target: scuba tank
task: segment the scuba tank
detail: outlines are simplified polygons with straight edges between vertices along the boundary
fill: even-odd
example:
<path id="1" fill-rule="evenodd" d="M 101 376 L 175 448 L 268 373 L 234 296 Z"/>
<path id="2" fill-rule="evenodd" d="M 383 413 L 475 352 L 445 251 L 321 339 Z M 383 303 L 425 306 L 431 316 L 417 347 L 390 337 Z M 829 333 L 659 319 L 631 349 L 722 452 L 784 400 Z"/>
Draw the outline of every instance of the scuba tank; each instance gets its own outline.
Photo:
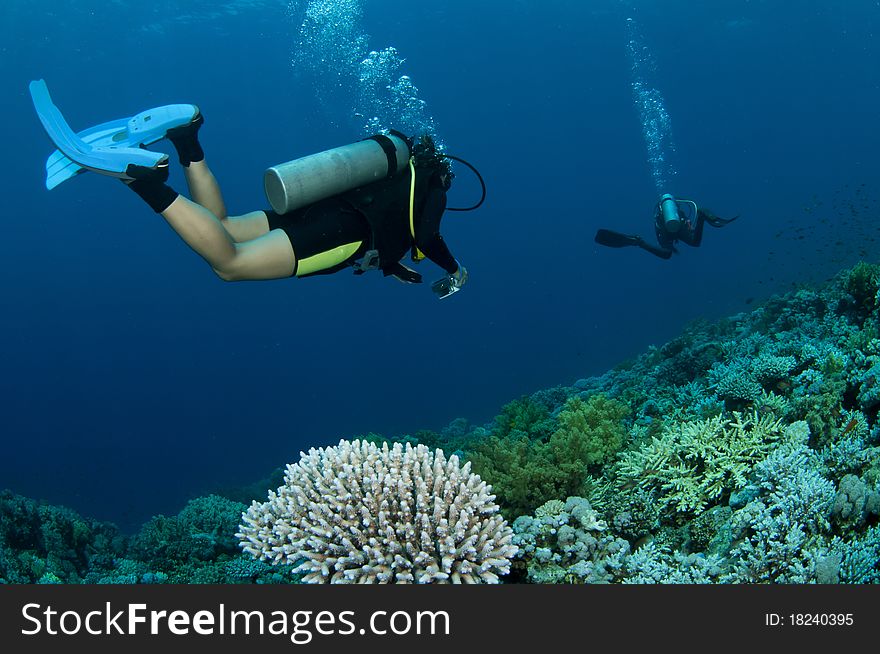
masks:
<path id="1" fill-rule="evenodd" d="M 283 214 L 318 201 L 392 176 L 406 167 L 411 154 L 410 145 L 402 136 L 393 135 L 376 135 L 354 143 L 310 155 L 271 167 L 264 173 L 264 186 L 267 199 L 276 213 Z"/>
<path id="2" fill-rule="evenodd" d="M 672 195 L 667 193 L 661 196 L 659 203 L 661 219 L 666 231 L 671 233 L 675 233 L 681 228 L 681 220 L 678 209 L 678 205 L 675 199 Z"/>

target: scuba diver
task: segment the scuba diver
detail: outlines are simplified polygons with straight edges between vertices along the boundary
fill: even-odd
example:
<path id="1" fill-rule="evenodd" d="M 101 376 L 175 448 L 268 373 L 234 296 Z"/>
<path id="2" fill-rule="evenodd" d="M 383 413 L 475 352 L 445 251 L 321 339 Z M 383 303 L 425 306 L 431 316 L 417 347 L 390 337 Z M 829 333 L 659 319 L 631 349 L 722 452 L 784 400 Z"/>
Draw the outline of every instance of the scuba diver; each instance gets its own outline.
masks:
<path id="1" fill-rule="evenodd" d="M 654 246 L 637 235 L 628 235 L 600 228 L 595 235 L 595 242 L 604 246 L 618 248 L 632 246 L 637 246 L 663 259 L 669 259 L 677 250 L 674 245 L 679 241 L 696 248 L 701 244 L 704 222 L 714 227 L 722 227 L 736 220 L 739 216 L 729 219 L 720 218 L 704 208 L 699 208 L 693 200 L 678 199 L 669 194 L 663 194 L 655 207 L 654 220 L 655 233 L 659 246 Z"/>
<path id="2" fill-rule="evenodd" d="M 86 169 L 121 179 L 155 211 L 224 281 L 261 280 L 329 274 L 352 267 L 356 275 L 376 269 L 405 283 L 421 283 L 421 275 L 399 262 L 409 250 L 414 263 L 427 257 L 447 273 L 431 287 L 441 299 L 459 291 L 468 279 L 467 270 L 454 258 L 438 230 L 446 207 L 446 194 L 454 177 L 448 159 L 464 160 L 440 152 L 429 134 L 415 140 L 397 132 L 376 136 L 269 168 L 264 176 L 266 195 L 273 208 L 229 217 L 218 183 L 207 163 L 197 135 L 205 120 L 196 105 L 169 105 L 143 112 L 129 119 L 116 120 L 74 134 L 53 102 L 42 79 L 30 85 L 34 105 L 48 135 L 58 148 L 48 159 L 46 185 L 50 189 Z M 186 198 L 168 186 L 168 155 L 145 150 L 145 146 L 167 137 L 176 150 L 192 199 Z"/>

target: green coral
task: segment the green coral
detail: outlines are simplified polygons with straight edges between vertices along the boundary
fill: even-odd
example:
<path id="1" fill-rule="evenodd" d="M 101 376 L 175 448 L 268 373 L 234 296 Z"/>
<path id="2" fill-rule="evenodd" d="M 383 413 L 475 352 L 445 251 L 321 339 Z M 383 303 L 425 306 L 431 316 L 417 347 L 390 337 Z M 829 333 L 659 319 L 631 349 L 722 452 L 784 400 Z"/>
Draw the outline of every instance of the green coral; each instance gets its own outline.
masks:
<path id="1" fill-rule="evenodd" d="M 209 495 L 191 499 L 178 514 L 177 519 L 183 531 L 193 537 L 208 540 L 214 543 L 216 548 L 223 551 L 236 551 L 238 540 L 235 536 L 241 517 L 242 512 L 246 509 L 246 505 L 217 495 Z"/>
<path id="2" fill-rule="evenodd" d="M 792 414 L 792 406 L 788 399 L 771 391 L 763 391 L 761 397 L 756 400 L 753 404 L 753 409 L 760 415 L 771 415 L 776 418 L 785 418 Z"/>
<path id="3" fill-rule="evenodd" d="M 473 471 L 490 484 L 504 516 L 509 519 L 529 513 L 548 500 L 573 494 L 564 490 L 565 478 L 554 465 L 546 444 L 530 440 L 527 436 L 503 437 L 492 436 L 486 438 L 476 445 L 474 450 L 467 453 L 467 459 L 471 462 Z"/>
<path id="4" fill-rule="evenodd" d="M 241 555 L 235 533 L 246 505 L 214 495 L 192 499 L 176 516 L 167 517 L 160 515 L 151 519 L 131 541 L 130 554 L 139 561 L 145 562 L 150 570 L 166 573 L 171 583 L 219 583 L 220 574 L 203 570 L 218 561 L 222 562 Z"/>
<path id="5" fill-rule="evenodd" d="M 69 508 L 49 505 L 3 490 L 0 494 L 0 578 L 13 583 L 80 583 L 92 569 L 111 567 L 113 556 L 123 548 L 116 526 L 81 517 Z"/>
<path id="6" fill-rule="evenodd" d="M 569 399 L 555 424 L 544 407 L 532 401 L 520 400 L 507 405 L 502 415 L 496 418 L 496 432 L 474 445 L 466 454 L 476 473 L 492 485 L 503 514 L 510 518 L 531 512 L 550 499 L 584 494 L 590 481 L 587 468 L 607 461 L 620 449 L 627 435 L 622 421 L 630 412 L 626 404 L 597 394 L 586 401 L 577 398 Z M 554 423 L 556 430 L 548 429 Z"/>
<path id="7" fill-rule="evenodd" d="M 767 455 L 784 434 L 781 420 L 755 414 L 750 416 L 734 413 L 733 421 L 719 416 L 704 421 L 677 423 L 666 429 L 660 438 L 656 438 L 636 450 L 623 453 L 617 465 L 618 480 L 622 488 L 636 487 L 657 492 L 660 505 L 680 513 L 698 513 L 716 502 L 720 497 L 746 485 L 748 475 L 753 465 Z"/>
<path id="8" fill-rule="evenodd" d="M 833 440 L 838 421 L 843 409 L 844 397 L 846 390 L 846 382 L 841 378 L 832 378 L 824 377 L 822 382 L 818 387 L 818 393 L 799 395 L 794 398 L 794 407 L 796 414 L 801 415 L 808 424 L 811 432 L 814 436 L 814 445 L 820 447 Z"/>
<path id="9" fill-rule="evenodd" d="M 858 313 L 865 315 L 869 314 L 876 306 L 878 290 L 880 286 L 880 265 L 860 262 L 851 269 L 846 277 L 845 290 L 852 296 Z"/>
<path id="10" fill-rule="evenodd" d="M 492 434 L 502 437 L 518 434 L 526 434 L 531 440 L 546 441 L 554 430 L 555 425 L 546 406 L 533 400 L 528 395 L 503 406 L 501 413 L 495 419 L 495 427 Z"/>
<path id="11" fill-rule="evenodd" d="M 597 393 L 586 401 L 578 397 L 570 398 L 558 416 L 559 427 L 550 438 L 550 449 L 552 457 L 562 466 L 564 473 L 582 476 L 584 467 L 607 462 L 620 450 L 626 440 L 627 434 L 623 421 L 631 412 L 626 404 Z"/>
<path id="12" fill-rule="evenodd" d="M 764 387 L 775 383 L 786 378 L 797 366 L 797 360 L 792 356 L 776 356 L 765 354 L 754 359 L 751 363 L 751 372 L 755 380 Z"/>

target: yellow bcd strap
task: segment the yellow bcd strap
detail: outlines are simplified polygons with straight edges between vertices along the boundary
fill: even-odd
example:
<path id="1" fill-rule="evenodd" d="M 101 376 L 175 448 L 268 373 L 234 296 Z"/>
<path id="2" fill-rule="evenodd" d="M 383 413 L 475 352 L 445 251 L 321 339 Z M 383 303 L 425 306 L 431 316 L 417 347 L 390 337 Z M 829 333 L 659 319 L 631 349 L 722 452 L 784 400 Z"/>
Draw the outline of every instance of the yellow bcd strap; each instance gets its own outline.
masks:
<path id="1" fill-rule="evenodd" d="M 414 216 L 414 203 L 416 178 L 415 170 L 412 158 L 410 157 L 409 164 L 411 175 L 410 195 L 409 204 L 409 220 L 411 235 L 413 239 L 413 249 L 412 260 L 416 261 L 420 261 L 425 258 L 426 255 L 419 250 L 415 245 Z"/>

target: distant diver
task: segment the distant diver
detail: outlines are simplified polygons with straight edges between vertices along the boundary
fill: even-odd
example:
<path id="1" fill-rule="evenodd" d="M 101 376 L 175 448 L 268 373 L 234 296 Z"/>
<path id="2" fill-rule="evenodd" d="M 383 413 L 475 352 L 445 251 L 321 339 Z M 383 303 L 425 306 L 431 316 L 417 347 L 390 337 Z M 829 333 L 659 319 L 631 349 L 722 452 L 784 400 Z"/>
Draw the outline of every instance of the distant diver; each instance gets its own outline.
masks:
<path id="1" fill-rule="evenodd" d="M 659 247 L 649 243 L 637 235 L 628 235 L 600 228 L 595 235 L 595 242 L 604 246 L 617 248 L 637 246 L 663 259 L 669 259 L 677 250 L 674 245 L 679 241 L 696 248 L 701 244 L 704 222 L 714 227 L 722 227 L 736 220 L 739 216 L 729 219 L 720 218 L 704 208 L 698 207 L 694 201 L 676 198 L 670 194 L 663 194 L 657 203 L 654 214 L 654 228 Z"/>
<path id="2" fill-rule="evenodd" d="M 459 291 L 468 279 L 467 270 L 454 258 L 439 232 L 443 211 L 464 211 L 478 208 L 485 198 L 485 184 L 476 169 L 465 161 L 439 151 L 430 135 L 423 135 L 417 141 L 398 132 L 376 135 L 358 142 L 291 161 L 268 169 L 264 178 L 266 194 L 273 210 L 256 211 L 237 217 L 228 216 L 218 183 L 208 166 L 197 134 L 205 120 L 196 105 L 169 105 L 74 133 L 53 103 L 43 79 L 30 83 L 33 102 L 44 128 L 58 149 L 48 158 L 46 186 L 50 189 L 86 170 L 121 179 L 157 213 L 161 214 L 172 228 L 224 281 L 261 280 L 329 274 L 352 267 L 356 275 L 376 269 L 405 283 L 421 283 L 421 275 L 399 262 L 408 251 L 415 262 L 427 257 L 447 273 L 431 287 L 441 299 Z M 446 195 L 454 176 L 448 159 L 460 160 L 478 175 L 484 195 L 474 207 L 448 209 Z M 167 185 L 169 173 L 168 156 L 144 148 L 167 137 L 176 149 L 193 201 L 183 197 Z"/>

